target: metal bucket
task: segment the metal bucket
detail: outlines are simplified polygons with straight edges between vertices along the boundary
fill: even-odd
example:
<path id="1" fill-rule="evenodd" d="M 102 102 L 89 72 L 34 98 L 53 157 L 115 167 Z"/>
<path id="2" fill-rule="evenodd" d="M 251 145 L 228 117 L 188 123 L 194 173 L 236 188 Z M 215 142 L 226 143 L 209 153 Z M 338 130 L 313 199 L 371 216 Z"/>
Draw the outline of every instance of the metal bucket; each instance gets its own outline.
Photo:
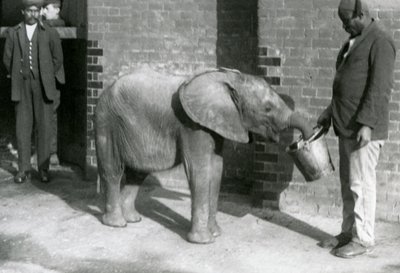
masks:
<path id="1" fill-rule="evenodd" d="M 286 151 L 290 154 L 294 161 L 297 167 L 303 175 L 308 183 L 309 182 L 317 180 L 332 173 L 334 170 L 334 166 L 332 162 L 326 142 L 325 136 L 326 130 L 321 127 L 316 129 L 313 135 L 307 140 L 303 140 L 302 137 L 296 142 L 293 143 L 286 148 Z"/>

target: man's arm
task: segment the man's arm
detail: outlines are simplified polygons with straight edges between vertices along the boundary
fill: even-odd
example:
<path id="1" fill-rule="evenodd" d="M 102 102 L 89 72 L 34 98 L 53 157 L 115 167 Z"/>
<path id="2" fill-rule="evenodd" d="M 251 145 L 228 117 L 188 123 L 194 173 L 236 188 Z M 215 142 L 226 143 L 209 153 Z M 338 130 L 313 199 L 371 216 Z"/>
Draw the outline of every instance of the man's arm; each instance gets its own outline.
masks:
<path id="1" fill-rule="evenodd" d="M 50 39 L 50 47 L 53 63 L 55 75 L 62 68 L 63 60 L 63 54 L 60 37 L 58 33 L 55 29 L 49 27 Z"/>
<path id="2" fill-rule="evenodd" d="M 8 73 L 11 73 L 12 54 L 13 48 L 13 41 L 11 31 L 9 28 L 6 32 L 6 39 L 4 47 L 3 59 L 3 63 Z"/>
<path id="3" fill-rule="evenodd" d="M 327 130 L 329 129 L 331 125 L 332 113 L 332 108 L 331 103 L 321 114 L 318 119 L 317 122 L 318 125 L 321 126 Z"/>
<path id="4" fill-rule="evenodd" d="M 390 98 L 390 94 L 392 86 L 394 66 L 396 52 L 393 44 L 387 38 L 380 38 L 376 40 L 372 46 L 369 60 L 370 64 L 367 86 L 357 114 L 356 121 L 362 125 L 368 126 L 372 129 L 374 128 L 380 118 L 378 114 L 382 109 L 388 109 L 388 103 Z"/>
<path id="5" fill-rule="evenodd" d="M 369 79 L 367 85 L 366 92 L 361 103 L 360 108 L 356 120 L 361 126 L 361 127 L 356 136 L 360 147 L 367 145 L 371 140 L 372 131 L 381 116 L 377 114 L 383 110 L 387 111 L 392 86 L 394 65 L 396 51 L 393 44 L 388 39 L 380 38 L 372 45 L 369 63 L 370 61 Z"/>

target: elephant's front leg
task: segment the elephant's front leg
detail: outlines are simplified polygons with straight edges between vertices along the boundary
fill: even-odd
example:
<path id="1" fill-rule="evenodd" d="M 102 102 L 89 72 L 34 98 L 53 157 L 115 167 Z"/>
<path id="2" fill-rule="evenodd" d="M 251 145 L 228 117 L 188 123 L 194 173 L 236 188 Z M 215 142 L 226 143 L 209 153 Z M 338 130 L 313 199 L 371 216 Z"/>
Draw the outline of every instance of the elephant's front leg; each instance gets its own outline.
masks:
<path id="1" fill-rule="evenodd" d="M 183 139 L 183 153 L 185 170 L 189 183 L 191 194 L 191 229 L 188 235 L 188 241 L 195 243 L 203 243 L 201 244 L 211 243 L 215 241 L 214 237 L 210 231 L 209 226 L 210 204 L 210 179 L 212 176 L 212 163 L 211 159 L 213 151 L 213 146 L 205 132 L 199 131 L 189 132 L 186 138 Z"/>
<path id="2" fill-rule="evenodd" d="M 203 175 L 207 173 L 207 169 L 206 162 L 201 163 L 197 162 L 188 162 L 184 165 L 188 165 L 191 170 L 190 172 L 189 183 L 190 185 L 192 202 L 191 207 L 191 229 L 188 235 L 188 241 L 195 243 L 201 243 L 205 244 L 214 242 L 214 237 L 210 231 L 208 224 L 210 211 L 209 194 L 210 184 L 208 178 Z M 204 165 L 199 167 L 199 164 Z"/>

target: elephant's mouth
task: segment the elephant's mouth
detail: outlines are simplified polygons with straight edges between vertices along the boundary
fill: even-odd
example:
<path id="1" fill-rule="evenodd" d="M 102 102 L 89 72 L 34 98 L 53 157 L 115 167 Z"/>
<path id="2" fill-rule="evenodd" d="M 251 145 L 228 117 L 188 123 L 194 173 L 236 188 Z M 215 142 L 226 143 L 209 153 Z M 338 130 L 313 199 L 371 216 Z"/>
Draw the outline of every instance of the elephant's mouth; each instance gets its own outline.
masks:
<path id="1" fill-rule="evenodd" d="M 259 126 L 261 127 L 253 128 L 252 127 L 251 131 L 265 138 L 266 140 L 271 141 L 275 143 L 278 143 L 280 139 L 279 136 L 279 131 L 273 128 L 271 127 L 273 126 L 264 127 L 266 126 Z"/>
<path id="2" fill-rule="evenodd" d="M 270 140 L 275 143 L 278 143 L 280 139 L 279 136 L 279 131 L 274 129 L 271 126 L 270 128 L 266 128 L 266 133 L 268 140 Z"/>

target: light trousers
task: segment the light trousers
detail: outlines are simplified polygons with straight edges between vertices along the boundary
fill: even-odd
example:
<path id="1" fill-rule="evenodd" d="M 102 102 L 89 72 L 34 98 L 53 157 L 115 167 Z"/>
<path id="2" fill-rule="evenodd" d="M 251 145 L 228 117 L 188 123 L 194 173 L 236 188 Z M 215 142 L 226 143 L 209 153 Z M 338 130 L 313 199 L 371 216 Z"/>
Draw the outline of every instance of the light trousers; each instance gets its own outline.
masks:
<path id="1" fill-rule="evenodd" d="M 378 161 L 381 148 L 384 143 L 382 140 L 372 141 L 362 148 L 358 148 L 356 139 L 339 138 L 340 173 L 341 187 L 341 191 L 343 203 L 343 213 L 342 232 L 351 235 L 353 241 L 357 242 L 367 247 L 375 244 L 374 228 L 375 222 L 376 200 L 376 168 Z"/>

